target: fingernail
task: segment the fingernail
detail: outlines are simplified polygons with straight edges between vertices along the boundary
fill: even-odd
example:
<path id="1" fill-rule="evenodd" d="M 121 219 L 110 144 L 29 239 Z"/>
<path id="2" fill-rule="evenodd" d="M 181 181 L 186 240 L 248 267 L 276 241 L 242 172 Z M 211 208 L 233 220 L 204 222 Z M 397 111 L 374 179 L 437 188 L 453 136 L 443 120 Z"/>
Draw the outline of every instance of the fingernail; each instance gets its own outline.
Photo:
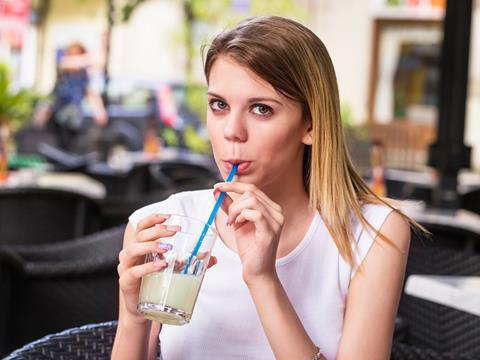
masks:
<path id="1" fill-rule="evenodd" d="M 177 232 L 181 230 L 181 227 L 180 226 L 172 225 L 168 225 L 167 227 L 166 225 L 166 230 L 169 231 L 173 231 Z"/>
<path id="2" fill-rule="evenodd" d="M 157 214 L 157 218 L 160 219 L 167 219 L 171 216 L 168 214 L 164 214 L 166 215 L 162 214 Z"/>
<path id="3" fill-rule="evenodd" d="M 173 249 L 173 245 L 172 244 L 164 243 L 160 243 L 159 242 L 158 247 L 167 251 L 169 251 Z"/>
<path id="4" fill-rule="evenodd" d="M 218 261 L 216 257 L 212 257 L 212 260 L 214 265 L 217 264 Z"/>

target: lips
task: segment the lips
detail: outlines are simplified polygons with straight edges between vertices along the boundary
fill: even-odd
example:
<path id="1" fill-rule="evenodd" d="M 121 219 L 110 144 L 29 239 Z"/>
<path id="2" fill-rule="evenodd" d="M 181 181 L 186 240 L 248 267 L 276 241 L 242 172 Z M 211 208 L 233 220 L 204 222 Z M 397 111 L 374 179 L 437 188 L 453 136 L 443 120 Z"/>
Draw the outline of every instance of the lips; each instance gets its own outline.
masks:
<path id="1" fill-rule="evenodd" d="M 228 161 L 223 161 L 224 166 L 227 172 L 229 172 L 235 163 L 238 164 L 237 174 L 241 174 L 246 172 L 250 166 L 252 162 L 251 161 L 237 160 L 226 160 Z"/>

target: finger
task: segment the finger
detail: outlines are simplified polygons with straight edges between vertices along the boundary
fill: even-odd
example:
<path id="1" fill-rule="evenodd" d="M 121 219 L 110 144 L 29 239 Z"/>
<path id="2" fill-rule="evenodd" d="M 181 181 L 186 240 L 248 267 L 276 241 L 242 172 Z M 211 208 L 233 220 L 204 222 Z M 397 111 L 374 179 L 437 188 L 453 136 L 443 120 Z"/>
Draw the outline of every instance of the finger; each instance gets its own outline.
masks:
<path id="1" fill-rule="evenodd" d="M 137 242 L 145 242 L 157 240 L 164 237 L 170 237 L 182 229 L 176 225 L 167 225 L 155 224 L 151 227 L 138 232 L 135 238 Z"/>
<path id="2" fill-rule="evenodd" d="M 155 224 L 160 224 L 167 220 L 170 216 L 171 215 L 165 214 L 153 214 L 144 218 L 138 223 L 137 227 L 137 231 L 140 231 L 151 227 Z"/>
<path id="3" fill-rule="evenodd" d="M 244 218 L 238 218 L 239 214 L 243 208 L 248 208 L 261 210 L 262 212 L 271 223 L 272 221 L 272 226 L 276 227 L 278 226 L 282 226 L 284 221 L 282 212 L 276 208 L 271 207 L 269 202 L 267 202 L 261 197 L 260 197 L 255 193 L 250 193 L 250 191 L 246 191 L 241 197 L 238 202 L 236 201 L 231 205 L 229 209 L 229 215 L 233 216 L 230 218 L 228 223 L 238 223 L 246 221 Z"/>
<path id="4" fill-rule="evenodd" d="M 243 226 L 246 222 L 250 221 L 253 222 L 257 230 L 262 230 L 258 228 L 259 221 L 254 222 L 243 215 L 245 210 L 254 210 L 258 211 L 261 215 L 266 224 L 266 226 L 270 229 L 275 233 L 280 232 L 282 224 L 277 222 L 270 212 L 265 210 L 264 204 L 260 204 L 255 208 L 246 208 L 242 209 L 236 218 L 233 224 L 235 230 L 236 230 Z"/>
<path id="5" fill-rule="evenodd" d="M 273 231 L 270 225 L 266 219 L 260 211 L 251 209 L 245 209 L 241 211 L 241 216 L 247 221 L 254 223 L 256 231 L 259 232 L 260 238 L 264 237 L 261 235 L 272 235 Z"/>
<path id="6" fill-rule="evenodd" d="M 163 254 L 169 250 L 170 250 L 171 246 L 170 244 L 166 244 L 159 242 L 149 242 L 145 243 L 134 243 L 127 247 L 121 250 L 119 254 L 119 268 L 126 269 L 131 267 L 139 263 L 145 255 L 152 253 Z"/>
<path id="7" fill-rule="evenodd" d="M 127 291 L 131 290 L 138 287 L 140 279 L 144 276 L 150 273 L 158 271 L 168 266 L 165 260 L 159 260 L 157 261 L 151 262 L 135 266 L 131 268 L 127 271 L 123 273 L 119 280 L 119 284 L 122 290 Z"/>
<path id="8" fill-rule="evenodd" d="M 234 192 L 240 194 L 242 194 L 246 192 L 250 192 L 256 195 L 260 198 L 267 204 L 273 208 L 277 211 L 281 211 L 281 206 L 269 198 L 265 193 L 258 189 L 255 185 L 247 183 L 235 182 L 222 182 L 214 185 L 215 190 L 230 192 Z"/>
<path id="9" fill-rule="evenodd" d="M 231 204 L 232 204 L 233 200 L 226 192 L 225 195 L 225 196 L 223 201 L 220 207 L 222 211 L 226 214 L 228 214 L 228 209 Z M 221 191 L 217 189 L 214 189 L 214 196 L 217 201 L 218 199 L 218 198 L 220 195 Z"/>
<path id="10" fill-rule="evenodd" d="M 253 194 L 247 191 L 237 199 L 236 198 L 228 208 L 227 219 L 227 225 L 234 224 L 236 221 L 238 216 L 242 210 L 247 208 L 254 209 L 260 209 L 261 205 L 263 211 L 263 206 L 260 201 L 260 200 L 256 198 Z"/>

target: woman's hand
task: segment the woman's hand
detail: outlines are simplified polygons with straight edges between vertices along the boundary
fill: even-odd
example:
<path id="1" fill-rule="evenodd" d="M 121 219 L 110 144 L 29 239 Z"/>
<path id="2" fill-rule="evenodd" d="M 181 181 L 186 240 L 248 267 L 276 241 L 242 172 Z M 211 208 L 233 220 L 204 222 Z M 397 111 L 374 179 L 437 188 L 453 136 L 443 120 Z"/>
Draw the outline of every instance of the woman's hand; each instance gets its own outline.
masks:
<path id="1" fill-rule="evenodd" d="M 145 275 L 162 269 L 167 265 L 162 256 L 157 256 L 155 261 L 144 264 L 145 255 L 152 253 L 162 254 L 166 252 L 167 248 L 162 248 L 162 243 L 158 241 L 161 238 L 173 236 L 179 229 L 178 227 L 173 227 L 162 225 L 170 216 L 154 214 L 147 217 L 139 222 L 130 239 L 126 234 L 124 247 L 119 254 L 119 264 L 117 268 L 119 276 L 119 285 L 123 300 L 124 307 L 128 314 L 142 322 L 147 320 L 137 312 L 137 308 L 141 279 Z"/>
<path id="2" fill-rule="evenodd" d="M 276 256 L 280 234 L 283 226 L 284 220 L 281 207 L 253 185 L 239 182 L 215 184 L 215 196 L 218 196 L 220 191 L 238 194 L 234 199 L 227 194 L 221 208 L 227 215 L 227 225 L 233 226 L 238 253 L 242 262 L 243 270 L 243 277 L 246 283 L 250 285 L 259 280 L 276 278 L 276 270 L 275 266 Z"/>
<path id="3" fill-rule="evenodd" d="M 161 270 L 167 266 L 167 262 L 163 259 L 163 254 L 169 250 L 169 246 L 162 244 L 161 239 L 166 237 L 170 237 L 180 230 L 179 226 L 166 225 L 162 224 L 169 218 L 169 215 L 162 215 L 154 214 L 145 218 L 138 223 L 136 231 L 131 231 L 130 237 L 128 229 L 125 238 L 124 247 L 119 254 L 119 264 L 117 268 L 119 276 L 119 284 L 123 305 L 128 315 L 140 322 L 145 322 L 147 321 L 137 310 L 141 280 L 142 277 L 150 273 Z M 145 255 L 152 253 L 160 254 L 153 261 L 148 263 L 144 263 Z M 208 267 L 213 266 L 216 262 L 216 257 L 210 257 Z"/>

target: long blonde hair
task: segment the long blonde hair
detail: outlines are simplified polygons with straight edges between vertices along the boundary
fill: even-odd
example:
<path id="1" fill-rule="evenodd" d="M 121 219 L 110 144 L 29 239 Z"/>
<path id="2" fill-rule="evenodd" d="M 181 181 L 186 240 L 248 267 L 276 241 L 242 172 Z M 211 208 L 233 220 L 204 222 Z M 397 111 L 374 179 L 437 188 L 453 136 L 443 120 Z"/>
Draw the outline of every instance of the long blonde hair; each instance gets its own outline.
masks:
<path id="1" fill-rule="evenodd" d="M 219 55 L 228 55 L 240 64 L 246 66 L 270 84 L 283 95 L 302 104 L 304 119 L 309 122 L 313 142 L 311 146 L 306 146 L 303 161 L 303 177 L 305 188 L 308 193 L 312 207 L 318 210 L 342 257 L 352 266 L 356 264 L 352 246 L 352 228 L 351 219 L 352 213 L 364 224 L 376 232 L 380 237 L 392 245 L 392 242 L 373 228 L 363 216 L 361 206 L 365 203 L 381 204 L 389 206 L 410 221 L 407 217 L 395 208 L 390 202 L 375 195 L 356 172 L 349 157 L 342 127 L 337 81 L 333 65 L 325 45 L 311 30 L 292 20 L 274 16 L 269 17 L 256 17 L 242 21 L 237 26 L 218 35 L 209 46 L 204 63 L 204 69 L 207 81 L 213 64 Z"/>

